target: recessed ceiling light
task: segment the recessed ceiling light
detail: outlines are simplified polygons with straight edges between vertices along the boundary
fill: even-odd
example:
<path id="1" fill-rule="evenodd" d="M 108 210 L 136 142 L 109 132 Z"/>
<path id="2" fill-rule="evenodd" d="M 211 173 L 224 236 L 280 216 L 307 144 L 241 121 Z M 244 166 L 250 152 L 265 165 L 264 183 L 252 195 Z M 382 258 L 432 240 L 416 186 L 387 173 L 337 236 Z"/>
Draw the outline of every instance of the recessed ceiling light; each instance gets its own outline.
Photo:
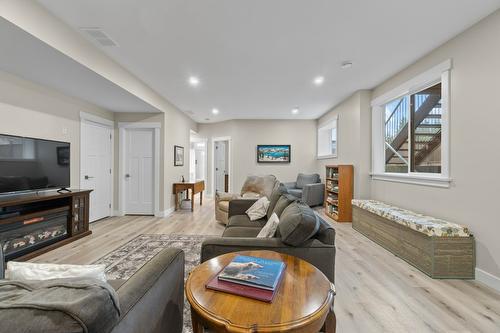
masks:
<path id="1" fill-rule="evenodd" d="M 341 68 L 343 69 L 347 69 L 352 67 L 353 63 L 350 61 L 345 61 L 341 64 Z"/>
<path id="2" fill-rule="evenodd" d="M 216 115 L 219 114 L 219 110 L 215 108 L 212 109 L 212 114 Z"/>
<path id="3" fill-rule="evenodd" d="M 322 76 L 318 76 L 314 78 L 314 81 L 313 81 L 316 86 L 321 86 L 324 82 L 324 77 Z"/>
<path id="4" fill-rule="evenodd" d="M 198 86 L 200 82 L 198 77 L 192 76 L 190 77 L 189 77 L 188 81 L 190 85 L 194 87 Z"/>
<path id="5" fill-rule="evenodd" d="M 299 109 L 300 108 L 296 107 L 292 109 L 291 113 L 294 114 L 298 114 L 299 113 Z"/>

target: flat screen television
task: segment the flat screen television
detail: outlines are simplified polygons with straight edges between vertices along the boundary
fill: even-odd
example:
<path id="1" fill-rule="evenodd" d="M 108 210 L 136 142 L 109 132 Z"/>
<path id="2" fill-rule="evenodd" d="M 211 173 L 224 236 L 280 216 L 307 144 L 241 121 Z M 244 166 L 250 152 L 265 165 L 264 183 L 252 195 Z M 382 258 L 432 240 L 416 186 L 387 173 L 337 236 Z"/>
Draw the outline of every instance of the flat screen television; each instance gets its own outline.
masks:
<path id="1" fill-rule="evenodd" d="M 35 191 L 60 188 L 66 188 L 70 186 L 70 143 L 32 138 L 0 134 L 0 195 L 29 191 Z"/>

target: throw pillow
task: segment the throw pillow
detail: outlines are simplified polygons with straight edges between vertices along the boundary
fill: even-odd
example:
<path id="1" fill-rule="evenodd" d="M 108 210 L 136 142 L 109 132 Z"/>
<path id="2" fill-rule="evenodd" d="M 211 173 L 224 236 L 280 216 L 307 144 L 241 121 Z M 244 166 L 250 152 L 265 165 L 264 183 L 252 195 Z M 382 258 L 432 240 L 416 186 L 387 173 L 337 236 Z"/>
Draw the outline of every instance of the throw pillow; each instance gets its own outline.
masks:
<path id="1" fill-rule="evenodd" d="M 294 202 L 287 207 L 283 212 L 280 218 L 279 226 L 278 226 L 281 239 L 285 244 L 293 246 L 299 246 L 316 234 L 319 228 L 320 223 L 317 216 L 311 208 L 304 204 Z"/>
<path id="2" fill-rule="evenodd" d="M 273 213 L 276 213 L 278 217 L 281 217 L 282 212 L 292 203 L 298 200 L 297 199 L 297 198 L 292 195 L 285 194 L 287 195 L 282 195 L 279 199 L 274 208 Z"/>
<path id="3" fill-rule="evenodd" d="M 257 236 L 257 238 L 270 238 L 274 237 L 275 234 L 278 227 L 279 221 L 279 219 L 276 213 L 273 213 L 269 219 L 266 224 L 261 230 Z"/>
<path id="4" fill-rule="evenodd" d="M 254 221 L 266 216 L 267 210 L 269 206 L 269 200 L 267 197 L 263 197 L 259 199 L 246 211 L 246 213 L 249 217 L 251 221 Z"/>
<path id="5" fill-rule="evenodd" d="M 15 280 L 43 280 L 63 278 L 74 278 L 79 277 L 94 278 L 106 282 L 105 272 L 105 265 L 78 265 L 56 264 L 45 264 L 22 262 L 17 262 L 11 261 L 7 263 L 7 267 L 5 274 L 6 279 Z"/>

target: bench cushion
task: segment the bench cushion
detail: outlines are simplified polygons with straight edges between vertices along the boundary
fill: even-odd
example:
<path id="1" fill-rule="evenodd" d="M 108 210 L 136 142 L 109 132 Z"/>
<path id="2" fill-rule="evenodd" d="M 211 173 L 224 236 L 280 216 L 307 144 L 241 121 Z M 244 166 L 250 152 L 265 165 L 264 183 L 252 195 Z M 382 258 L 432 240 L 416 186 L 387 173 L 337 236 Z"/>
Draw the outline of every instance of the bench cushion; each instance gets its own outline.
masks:
<path id="1" fill-rule="evenodd" d="M 389 205 L 379 201 L 371 200 L 357 200 L 352 200 L 352 204 L 360 208 L 397 223 L 408 227 L 412 229 L 430 236 L 447 237 L 469 237 L 470 233 L 467 227 L 465 226 L 417 213 L 397 207 Z"/>

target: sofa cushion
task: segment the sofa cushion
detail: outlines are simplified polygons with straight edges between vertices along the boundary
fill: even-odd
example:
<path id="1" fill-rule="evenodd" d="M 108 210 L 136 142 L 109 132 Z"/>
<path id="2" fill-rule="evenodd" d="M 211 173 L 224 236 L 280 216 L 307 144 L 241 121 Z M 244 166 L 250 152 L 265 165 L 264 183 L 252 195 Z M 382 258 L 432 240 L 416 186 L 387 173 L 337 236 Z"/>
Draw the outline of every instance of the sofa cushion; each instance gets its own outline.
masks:
<path id="1" fill-rule="evenodd" d="M 286 187 L 283 183 L 279 183 L 277 182 L 275 187 L 270 197 L 270 202 L 269 207 L 267 213 L 267 219 L 270 219 L 274 211 L 275 206 L 282 194 L 284 194 L 288 193 L 288 191 Z"/>
<path id="2" fill-rule="evenodd" d="M 305 174 L 299 173 L 297 177 L 296 186 L 299 190 L 300 189 L 304 188 L 305 185 L 318 183 L 320 182 L 320 178 L 319 174 Z"/>
<path id="3" fill-rule="evenodd" d="M 285 209 L 281 215 L 279 226 L 278 226 L 281 239 L 285 244 L 293 246 L 299 246 L 314 236 L 318 231 L 320 223 L 316 215 L 312 209 L 306 205 L 296 202 L 294 202 Z"/>
<path id="4" fill-rule="evenodd" d="M 249 217 L 246 215 L 236 215 L 230 217 L 227 227 L 254 227 L 261 228 L 265 225 L 267 220 L 264 218 L 253 221 L 251 221 Z"/>
<path id="5" fill-rule="evenodd" d="M 389 205 L 379 201 L 373 200 L 359 200 L 353 199 L 352 202 L 353 205 L 377 215 L 420 232 L 429 236 L 448 237 L 469 237 L 470 235 L 469 229 L 465 226 L 417 213 L 397 207 Z"/>
<path id="6" fill-rule="evenodd" d="M 229 201 L 220 201 L 218 204 L 219 209 L 225 212 L 228 212 L 229 210 Z"/>
<path id="7" fill-rule="evenodd" d="M 265 216 L 266 216 L 269 205 L 269 199 L 267 197 L 263 197 L 259 199 L 246 211 L 246 213 L 252 221 L 263 218 Z"/>
<path id="8" fill-rule="evenodd" d="M 288 189 L 288 193 L 292 195 L 298 199 L 301 199 L 302 197 L 303 190 L 301 189 Z"/>
<path id="9" fill-rule="evenodd" d="M 288 194 L 284 194 L 286 195 L 281 195 L 279 199 L 274 208 L 273 213 L 277 213 L 278 218 L 282 215 L 283 211 L 293 202 L 297 201 L 297 199 L 295 196 Z"/>
<path id="10" fill-rule="evenodd" d="M 262 228 L 254 227 L 229 227 L 224 230 L 222 237 L 246 237 L 255 238 L 259 233 L 261 229 Z"/>

